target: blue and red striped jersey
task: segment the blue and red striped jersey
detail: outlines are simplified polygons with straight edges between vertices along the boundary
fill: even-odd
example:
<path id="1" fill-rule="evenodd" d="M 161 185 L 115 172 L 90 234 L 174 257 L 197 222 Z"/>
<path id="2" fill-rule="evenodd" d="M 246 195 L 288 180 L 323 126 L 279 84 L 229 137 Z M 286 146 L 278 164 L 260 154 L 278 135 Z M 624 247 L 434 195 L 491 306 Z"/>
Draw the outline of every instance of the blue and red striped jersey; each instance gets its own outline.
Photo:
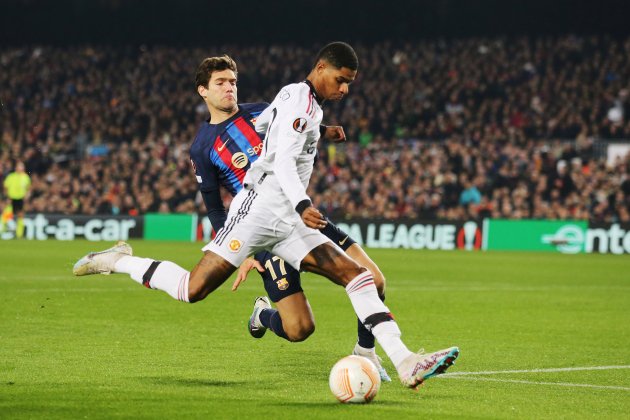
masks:
<path id="1" fill-rule="evenodd" d="M 250 104 L 239 104 L 239 111 L 229 119 L 219 124 L 202 123 L 198 131 L 190 150 L 191 161 L 201 192 L 208 192 L 217 190 L 223 185 L 233 196 L 242 189 L 243 179 L 251 164 L 258 159 L 262 149 L 262 139 L 255 130 L 254 125 L 255 120 L 258 116 L 269 104 L 265 103 L 254 103 Z"/>

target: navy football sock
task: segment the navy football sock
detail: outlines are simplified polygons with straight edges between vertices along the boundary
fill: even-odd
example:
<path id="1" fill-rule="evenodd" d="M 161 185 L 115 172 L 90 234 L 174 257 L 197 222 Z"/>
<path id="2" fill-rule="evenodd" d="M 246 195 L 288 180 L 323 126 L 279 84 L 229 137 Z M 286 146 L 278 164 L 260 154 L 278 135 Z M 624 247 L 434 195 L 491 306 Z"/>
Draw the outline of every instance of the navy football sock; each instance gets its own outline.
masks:
<path id="1" fill-rule="evenodd" d="M 365 327 L 361 321 L 357 317 L 358 326 L 357 324 L 358 339 L 358 343 L 360 347 L 367 348 L 375 348 L 375 338 L 373 334 Z M 379 297 L 384 303 L 385 299 L 385 295 L 379 295 Z"/>
<path id="2" fill-rule="evenodd" d="M 261 324 L 272 331 L 278 336 L 288 340 L 288 338 L 283 328 L 282 320 L 278 311 L 274 309 L 264 309 L 260 312 L 259 317 Z"/>

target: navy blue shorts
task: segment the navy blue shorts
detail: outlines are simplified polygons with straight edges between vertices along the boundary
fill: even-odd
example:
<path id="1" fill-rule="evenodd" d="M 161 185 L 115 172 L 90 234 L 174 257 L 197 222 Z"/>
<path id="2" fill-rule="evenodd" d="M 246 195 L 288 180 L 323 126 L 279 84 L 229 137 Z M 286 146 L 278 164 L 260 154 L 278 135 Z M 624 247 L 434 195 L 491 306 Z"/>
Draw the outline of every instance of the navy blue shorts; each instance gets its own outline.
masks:
<path id="1" fill-rule="evenodd" d="M 273 302 L 277 302 L 282 299 L 293 294 L 303 291 L 299 272 L 280 258 L 267 251 L 261 251 L 253 257 L 265 268 L 264 272 L 260 273 L 268 296 Z M 321 232 L 345 251 L 353 244 L 357 243 L 328 219 L 328 224 Z"/>

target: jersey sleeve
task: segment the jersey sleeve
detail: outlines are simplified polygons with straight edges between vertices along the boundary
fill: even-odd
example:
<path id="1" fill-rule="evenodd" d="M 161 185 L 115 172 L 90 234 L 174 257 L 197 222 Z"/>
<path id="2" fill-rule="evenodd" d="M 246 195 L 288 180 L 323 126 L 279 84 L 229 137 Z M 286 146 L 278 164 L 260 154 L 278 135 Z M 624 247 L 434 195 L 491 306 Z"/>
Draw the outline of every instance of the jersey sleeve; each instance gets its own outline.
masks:
<path id="1" fill-rule="evenodd" d="M 190 158 L 195 175 L 196 180 L 200 191 L 206 192 L 220 189 L 219 177 L 215 166 L 210 161 L 209 157 L 204 158 L 198 154 L 191 153 Z"/>
<path id="2" fill-rule="evenodd" d="M 250 119 L 254 126 L 254 128 L 262 138 L 266 132 L 268 126 L 269 120 L 269 114 L 265 114 L 264 111 L 268 108 L 270 104 L 265 102 L 258 102 L 260 103 L 255 103 L 239 104 L 239 108 L 243 111 L 250 115 L 252 118 Z"/>
<path id="3" fill-rule="evenodd" d="M 255 127 L 256 132 L 262 137 L 266 134 L 271 118 L 272 113 L 271 111 L 271 107 L 268 107 L 256 118 Z"/>
<path id="4" fill-rule="evenodd" d="M 274 124 L 278 124 L 278 141 L 274 165 L 274 172 L 282 189 L 294 208 L 302 201 L 309 200 L 306 190 L 298 174 L 297 161 L 302 153 L 309 138 L 313 138 L 310 132 L 315 131 L 319 132 L 319 123 L 311 117 L 314 99 L 308 87 L 304 85 L 290 93 L 291 97 L 286 101 L 279 103 L 278 110 Z M 283 95 L 282 90 L 279 95 Z"/>
<path id="5" fill-rule="evenodd" d="M 222 201 L 222 199 L 219 189 L 207 192 L 201 192 L 204 203 L 206 207 L 208 217 L 215 232 L 218 232 L 224 225 L 227 218 L 227 213 Z"/>
<path id="6" fill-rule="evenodd" d="M 215 231 L 218 231 L 223 225 L 227 217 L 227 213 L 222 201 L 220 193 L 220 184 L 218 174 L 216 168 L 211 162 L 208 156 L 204 160 L 203 150 L 195 150 L 190 153 L 191 164 L 206 208 L 208 217 Z"/>

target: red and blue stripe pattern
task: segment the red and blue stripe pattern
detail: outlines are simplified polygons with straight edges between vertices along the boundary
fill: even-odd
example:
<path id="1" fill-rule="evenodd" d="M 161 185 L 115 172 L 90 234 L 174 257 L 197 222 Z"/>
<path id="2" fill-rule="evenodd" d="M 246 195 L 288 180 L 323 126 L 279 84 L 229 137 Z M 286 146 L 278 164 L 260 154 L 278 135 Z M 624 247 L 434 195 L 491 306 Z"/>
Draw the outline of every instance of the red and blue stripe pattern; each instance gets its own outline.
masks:
<path id="1" fill-rule="evenodd" d="M 216 137 L 214 144 L 209 154 L 209 158 L 218 170 L 221 184 L 225 187 L 233 194 L 235 194 L 242 189 L 243 180 L 252 163 L 258 159 L 262 149 L 262 141 L 260 137 L 253 127 L 253 124 L 241 116 L 228 124 L 223 132 Z"/>

